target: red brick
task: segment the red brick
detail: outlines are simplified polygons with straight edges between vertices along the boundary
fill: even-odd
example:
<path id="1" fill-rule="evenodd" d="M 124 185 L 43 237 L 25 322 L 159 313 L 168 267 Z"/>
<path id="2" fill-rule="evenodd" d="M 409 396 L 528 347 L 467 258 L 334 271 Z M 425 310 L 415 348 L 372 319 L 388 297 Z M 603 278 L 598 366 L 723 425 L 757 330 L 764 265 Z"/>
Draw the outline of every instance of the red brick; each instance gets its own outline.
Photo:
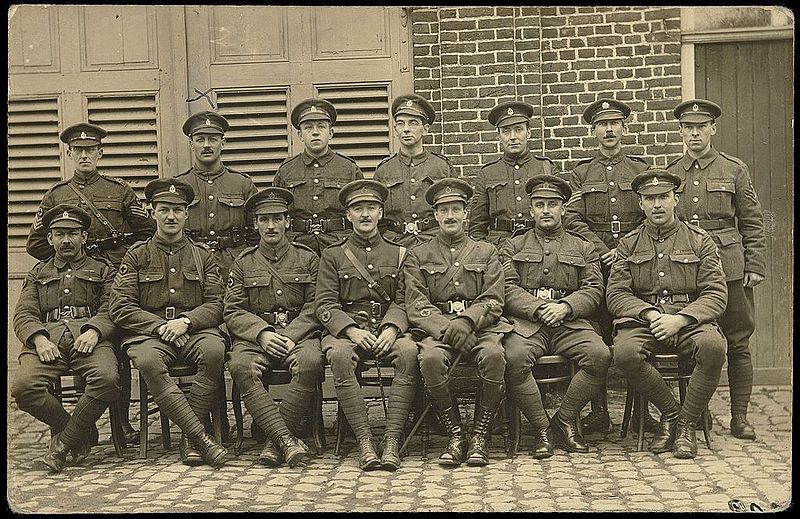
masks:
<path id="1" fill-rule="evenodd" d="M 495 34 L 502 31 L 486 30 L 474 30 L 476 31 L 471 31 L 459 33 L 458 41 L 463 41 L 491 40 L 500 38 L 499 34 Z"/>
<path id="2" fill-rule="evenodd" d="M 621 68 L 623 67 L 628 68 L 641 67 L 643 64 L 643 58 L 639 56 L 632 57 L 614 58 L 608 60 L 608 66 L 614 68 Z"/>
<path id="3" fill-rule="evenodd" d="M 575 59 L 576 57 L 576 51 L 574 50 L 563 50 L 559 52 L 559 58 L 560 60 L 571 61 Z"/>
<path id="4" fill-rule="evenodd" d="M 605 35 L 612 34 L 612 27 L 609 25 L 605 25 L 601 24 L 595 26 L 595 34 L 600 35 Z"/>
<path id="5" fill-rule="evenodd" d="M 542 16 L 542 27 L 559 27 L 567 25 L 567 18 L 564 16 Z"/>
<path id="6" fill-rule="evenodd" d="M 495 31 L 495 36 L 493 36 L 497 39 L 511 39 L 514 37 L 512 29 L 499 29 Z"/>
<path id="7" fill-rule="evenodd" d="M 647 10 L 644 13 L 644 20 L 660 20 L 679 17 L 680 15 L 680 8 L 663 8 L 665 9 Z"/>
<path id="8" fill-rule="evenodd" d="M 574 93 L 581 92 L 585 91 L 585 85 L 578 83 L 572 83 L 568 84 L 563 84 L 549 85 L 551 92 L 556 93 Z"/>
<path id="9" fill-rule="evenodd" d="M 579 58 L 591 58 L 595 57 L 595 53 L 596 49 L 592 48 L 580 48 L 582 49 L 578 49 L 578 53 L 577 53 Z"/>
<path id="10" fill-rule="evenodd" d="M 569 17 L 569 25 L 597 25 L 603 23 L 603 15 L 590 14 L 592 15 L 574 15 Z"/>
<path id="11" fill-rule="evenodd" d="M 513 48 L 513 41 L 484 41 L 486 42 L 470 43 L 465 43 L 460 45 L 472 45 L 473 49 L 468 52 L 475 52 L 475 46 L 477 46 L 477 51 L 482 52 L 502 50 Z"/>
<path id="12" fill-rule="evenodd" d="M 601 48 L 597 48 L 596 51 L 596 57 L 612 57 L 613 55 L 613 48 L 605 47 Z"/>
<path id="13" fill-rule="evenodd" d="M 595 78 L 595 71 L 591 70 L 581 70 L 579 73 L 579 77 L 577 78 L 581 81 L 585 81 L 592 80 Z"/>
<path id="14" fill-rule="evenodd" d="M 623 11 L 619 11 L 613 12 L 606 15 L 606 21 L 610 23 L 633 22 L 642 20 L 642 12 L 638 10 L 636 11 Z"/>
<path id="15" fill-rule="evenodd" d="M 497 62 L 502 60 L 495 59 L 494 54 L 490 53 L 473 53 L 469 54 L 460 54 L 459 59 L 460 64 L 465 65 L 484 65 L 484 64 Z"/>
<path id="16" fill-rule="evenodd" d="M 580 26 L 582 27 L 577 27 L 577 36 L 581 37 L 586 36 L 593 35 L 594 33 L 594 27 L 592 26 Z"/>
<path id="17" fill-rule="evenodd" d="M 475 8 L 457 8 L 457 14 L 459 18 L 466 18 L 489 17 L 494 16 L 495 13 L 493 7 L 479 7 Z"/>
<path id="18" fill-rule="evenodd" d="M 636 78 L 642 78 L 651 77 L 652 73 L 651 69 L 647 68 L 637 68 L 634 73 Z"/>
<path id="19" fill-rule="evenodd" d="M 439 23 L 442 31 L 449 30 L 456 31 L 469 30 L 473 30 L 477 28 L 477 23 L 473 20 L 446 20 Z"/>
<path id="20" fill-rule="evenodd" d="M 587 45 L 597 47 L 618 45 L 623 43 L 623 37 L 616 35 L 608 35 L 606 36 L 591 36 L 587 37 Z"/>
<path id="21" fill-rule="evenodd" d="M 477 68 L 473 66 L 445 66 L 442 71 L 444 77 L 462 76 L 475 75 L 477 72 Z"/>
<path id="22" fill-rule="evenodd" d="M 622 46 L 618 46 L 614 48 L 615 54 L 620 57 L 628 56 L 632 56 L 633 54 L 633 48 L 631 47 Z"/>
<path id="23" fill-rule="evenodd" d="M 569 40 L 569 45 L 571 48 L 586 47 L 586 43 L 583 40 L 575 38 Z"/>
<path id="24" fill-rule="evenodd" d="M 419 22 L 436 22 L 438 18 L 437 17 L 437 13 L 435 8 L 414 8 L 412 11 L 411 18 L 414 23 Z"/>
<path id="25" fill-rule="evenodd" d="M 582 61 L 577 61 L 573 64 L 573 68 L 578 69 L 600 69 L 605 68 L 605 60 L 584 60 Z"/>
<path id="26" fill-rule="evenodd" d="M 441 54 L 439 59 L 443 67 L 447 67 L 451 65 L 458 65 L 459 54 L 455 53 L 450 53 L 446 51 Z"/>
<path id="27" fill-rule="evenodd" d="M 610 69 L 603 69 L 597 71 L 597 79 L 600 80 L 609 80 L 614 78 L 614 70 Z"/>

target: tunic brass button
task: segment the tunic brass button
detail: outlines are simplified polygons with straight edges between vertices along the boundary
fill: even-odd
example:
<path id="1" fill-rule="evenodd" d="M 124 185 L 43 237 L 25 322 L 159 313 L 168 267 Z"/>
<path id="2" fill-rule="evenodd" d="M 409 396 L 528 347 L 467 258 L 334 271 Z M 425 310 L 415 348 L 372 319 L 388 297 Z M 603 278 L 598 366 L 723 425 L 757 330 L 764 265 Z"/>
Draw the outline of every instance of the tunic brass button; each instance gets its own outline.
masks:
<path id="1" fill-rule="evenodd" d="M 172 295 L 173 294 L 177 291 L 173 288 L 170 288 L 169 291 Z"/>
<path id="2" fill-rule="evenodd" d="M 349 277 L 349 275 L 348 274 L 344 274 L 343 277 L 343 279 L 348 279 Z"/>
<path id="3" fill-rule="evenodd" d="M 213 195 L 209 195 L 208 198 L 209 200 L 213 200 L 214 198 L 214 196 Z"/>
<path id="4" fill-rule="evenodd" d="M 212 218 L 216 215 L 212 212 L 209 213 L 209 218 Z"/>
<path id="5" fill-rule="evenodd" d="M 697 214 L 693 214 L 692 217 L 694 219 L 699 219 L 699 216 Z"/>
<path id="6" fill-rule="evenodd" d="M 411 195 L 410 198 L 412 201 L 415 200 L 416 200 L 416 196 L 415 195 Z"/>
<path id="7" fill-rule="evenodd" d="M 282 295 L 282 293 L 283 293 L 281 289 L 277 289 L 279 290 L 276 290 L 276 295 Z"/>
<path id="8" fill-rule="evenodd" d="M 610 165 L 609 165 L 605 167 L 607 168 L 606 169 L 610 171 L 614 168 Z"/>
<path id="9" fill-rule="evenodd" d="M 612 233 L 612 237 L 616 239 L 617 238 L 619 237 L 619 234 L 617 233 Z"/>
<path id="10" fill-rule="evenodd" d="M 697 163 L 695 163 L 694 167 L 696 168 L 694 169 L 699 169 L 699 164 Z"/>
<path id="11" fill-rule="evenodd" d="M 460 264 L 459 262 L 455 262 L 454 265 L 455 266 L 457 267 L 461 265 Z"/>
<path id="12" fill-rule="evenodd" d="M 314 180 L 313 178 L 313 182 L 316 184 L 320 183 L 319 182 L 319 179 L 315 178 Z"/>
<path id="13" fill-rule="evenodd" d="M 520 183 L 520 179 L 519 181 L 518 179 L 514 181 L 515 185 L 519 185 Z"/>
<path id="14" fill-rule="evenodd" d="M 373 264 L 368 264 L 367 267 L 368 269 L 372 269 L 374 268 Z"/>
<path id="15" fill-rule="evenodd" d="M 455 281 L 454 284 L 455 286 L 459 286 L 460 284 L 460 282 L 459 281 Z"/>
<path id="16" fill-rule="evenodd" d="M 542 272 L 544 273 L 542 274 L 549 274 L 549 268 L 544 268 Z"/>
<path id="17" fill-rule="evenodd" d="M 65 294 L 69 294 L 70 293 L 70 289 L 66 288 L 65 287 L 64 292 Z"/>
<path id="18" fill-rule="evenodd" d="M 522 200 L 521 196 L 517 196 L 516 199 L 517 201 L 521 201 Z"/>
<path id="19" fill-rule="evenodd" d="M 314 213 L 313 215 L 312 213 L 312 218 L 317 218 L 318 216 L 318 214 Z"/>
<path id="20" fill-rule="evenodd" d="M 659 253 L 658 256 L 659 259 L 663 258 L 664 254 L 663 253 Z"/>
<path id="21" fill-rule="evenodd" d="M 213 236 L 215 235 L 215 231 L 214 230 L 210 230 L 209 233 L 209 235 Z"/>
<path id="22" fill-rule="evenodd" d="M 552 253 L 548 250 L 545 250 L 544 253 L 544 255 L 548 256 Z"/>
<path id="23" fill-rule="evenodd" d="M 258 282 L 254 281 L 252 283 L 253 286 L 257 285 L 257 283 Z"/>
<path id="24" fill-rule="evenodd" d="M 364 249 L 368 252 L 371 252 L 372 250 L 372 248 L 368 246 L 369 247 L 367 247 Z"/>
<path id="25" fill-rule="evenodd" d="M 609 181 L 609 183 L 607 183 L 611 186 L 614 186 L 615 185 L 614 181 Z"/>
<path id="26" fill-rule="evenodd" d="M 71 279 L 71 275 L 67 274 L 65 277 L 69 279 L 70 277 Z"/>
<path id="27" fill-rule="evenodd" d="M 455 252 L 456 250 L 456 249 L 451 247 L 450 250 L 451 252 Z"/>
<path id="28" fill-rule="evenodd" d="M 516 164 L 515 163 L 514 169 L 517 170 L 518 170 L 520 166 Z"/>
<path id="29" fill-rule="evenodd" d="M 699 185 L 699 181 L 698 180 L 694 180 L 693 183 L 695 185 Z"/>
<path id="30" fill-rule="evenodd" d="M 172 267 L 170 268 L 170 272 L 174 273 L 176 272 L 176 268 Z"/>
<path id="31" fill-rule="evenodd" d="M 693 197 L 692 199 L 695 203 L 699 202 L 699 198 L 697 197 Z"/>
<path id="32" fill-rule="evenodd" d="M 416 181 L 416 179 L 412 178 L 410 180 L 411 183 L 415 183 Z"/>
<path id="33" fill-rule="evenodd" d="M 315 162 L 313 165 L 316 169 L 317 168 L 319 167 L 319 164 Z"/>
<path id="34" fill-rule="evenodd" d="M 518 217 L 520 218 L 524 216 L 523 215 L 522 213 L 518 213 L 517 216 Z"/>
<path id="35" fill-rule="evenodd" d="M 662 292 L 663 295 L 668 295 L 669 293 L 670 292 L 666 289 L 665 288 Z"/>
<path id="36" fill-rule="evenodd" d="M 207 183 L 209 184 L 213 184 L 213 180 L 208 180 Z"/>
<path id="37" fill-rule="evenodd" d="M 661 271 L 658 272 L 659 277 L 663 277 L 665 276 L 665 272 Z"/>
<path id="38" fill-rule="evenodd" d="M 413 218 L 417 218 L 418 216 L 418 214 L 416 213 L 412 213 L 411 216 Z"/>
<path id="39" fill-rule="evenodd" d="M 550 239 L 549 238 L 545 238 L 544 241 L 545 243 L 549 243 L 550 241 Z"/>
<path id="40" fill-rule="evenodd" d="M 615 197 L 611 197 L 610 200 L 612 203 L 616 202 L 616 198 Z"/>
<path id="41" fill-rule="evenodd" d="M 612 220 L 618 220 L 618 216 L 616 215 L 612 215 Z"/>
<path id="42" fill-rule="evenodd" d="M 316 195 L 315 195 L 311 198 L 315 201 L 319 199 L 320 198 Z"/>

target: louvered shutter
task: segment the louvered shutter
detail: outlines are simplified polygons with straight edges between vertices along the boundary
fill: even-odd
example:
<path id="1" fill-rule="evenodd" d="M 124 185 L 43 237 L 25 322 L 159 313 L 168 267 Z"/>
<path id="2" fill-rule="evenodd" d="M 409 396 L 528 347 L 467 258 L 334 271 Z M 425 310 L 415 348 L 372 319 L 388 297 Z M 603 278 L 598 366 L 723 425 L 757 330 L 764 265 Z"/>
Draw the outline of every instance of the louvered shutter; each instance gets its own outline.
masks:
<path id="1" fill-rule="evenodd" d="M 218 112 L 226 117 L 230 124 L 230 129 L 226 132 L 222 158 L 224 163 L 232 168 L 250 175 L 259 188 L 263 188 L 270 184 L 279 166 L 289 156 L 289 123 L 287 113 L 287 88 L 275 89 L 255 89 L 217 90 Z"/>
<path id="2" fill-rule="evenodd" d="M 367 178 L 371 178 L 380 161 L 390 154 L 390 126 L 388 84 L 355 84 L 351 85 L 317 86 L 318 96 L 331 102 L 337 110 L 337 120 L 334 127 L 334 137 L 331 142 L 332 149 L 355 160 Z"/>
<path id="3" fill-rule="evenodd" d="M 103 141 L 103 154 L 98 163 L 98 169 L 103 175 L 121 178 L 131 185 L 140 197 L 143 197 L 143 188 L 148 182 L 159 177 L 159 140 L 157 118 L 157 100 L 155 94 L 127 94 L 125 95 L 110 95 L 87 97 L 87 112 L 89 122 L 108 130 L 108 135 Z M 178 172 L 166 172 L 165 176 L 174 176 Z"/>
<path id="4" fill-rule="evenodd" d="M 9 191 L 8 225 L 9 247 L 24 247 L 38 206 L 47 190 L 55 183 L 62 179 L 61 171 L 59 130 L 59 99 L 55 97 L 30 99 L 10 99 L 8 105 L 8 169 Z"/>

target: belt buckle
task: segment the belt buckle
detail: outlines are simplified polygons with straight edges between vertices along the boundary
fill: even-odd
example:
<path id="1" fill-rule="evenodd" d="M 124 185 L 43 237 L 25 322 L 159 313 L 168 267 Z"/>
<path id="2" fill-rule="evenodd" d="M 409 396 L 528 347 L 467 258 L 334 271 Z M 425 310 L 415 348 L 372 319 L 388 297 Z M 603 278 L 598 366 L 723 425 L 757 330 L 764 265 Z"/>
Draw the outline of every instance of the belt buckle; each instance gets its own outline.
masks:
<path id="1" fill-rule="evenodd" d="M 515 220 L 517 219 L 513 219 L 511 220 L 512 226 L 512 231 L 515 231 L 526 228 L 526 224 L 524 220 L 520 221 Z"/>
<path id="2" fill-rule="evenodd" d="M 450 313 L 460 314 L 466 310 L 466 306 L 463 300 L 456 301 L 449 301 L 449 309 Z"/>
<path id="3" fill-rule="evenodd" d="M 167 320 L 171 320 L 176 318 L 176 308 L 172 306 L 169 306 L 165 308 L 165 317 Z"/>
<path id="4" fill-rule="evenodd" d="M 688 221 L 690 222 L 688 223 L 692 223 L 691 224 L 699 227 L 700 226 L 700 222 L 699 219 L 692 219 Z"/>
<path id="5" fill-rule="evenodd" d="M 50 316 L 51 316 L 49 320 L 51 321 L 55 321 L 60 319 L 61 317 L 61 308 L 55 308 L 49 312 Z"/>
<path id="6" fill-rule="evenodd" d="M 275 312 L 275 318 L 276 324 L 278 324 L 285 327 L 286 323 L 287 325 L 288 317 L 287 312 Z"/>
<path id="7" fill-rule="evenodd" d="M 323 224 L 322 220 L 315 222 L 313 220 L 309 220 L 308 223 L 309 233 L 314 233 L 312 234 L 319 235 L 322 231 L 323 233 Z"/>
<path id="8" fill-rule="evenodd" d="M 65 306 L 64 308 L 66 315 L 74 319 L 78 318 L 77 317 L 76 307 L 72 306 Z"/>
<path id="9" fill-rule="evenodd" d="M 413 233 L 415 234 L 419 232 L 419 226 L 417 221 L 412 221 L 414 222 L 404 222 L 404 227 L 403 232 L 406 234 Z"/>
<path id="10" fill-rule="evenodd" d="M 659 305 L 660 304 L 665 304 L 667 303 L 672 304 L 672 295 L 666 295 L 664 296 L 657 296 Z"/>
<path id="11" fill-rule="evenodd" d="M 370 301 L 370 305 L 371 315 L 373 317 L 381 317 L 381 303 L 379 302 Z"/>
<path id="12" fill-rule="evenodd" d="M 619 221 L 612 221 L 611 224 L 611 229 L 612 233 L 617 233 L 618 235 L 621 231 L 621 226 Z"/>
<path id="13" fill-rule="evenodd" d="M 552 294 L 552 290 L 550 289 L 541 288 L 537 288 L 536 293 L 536 297 L 542 299 L 553 299 Z"/>

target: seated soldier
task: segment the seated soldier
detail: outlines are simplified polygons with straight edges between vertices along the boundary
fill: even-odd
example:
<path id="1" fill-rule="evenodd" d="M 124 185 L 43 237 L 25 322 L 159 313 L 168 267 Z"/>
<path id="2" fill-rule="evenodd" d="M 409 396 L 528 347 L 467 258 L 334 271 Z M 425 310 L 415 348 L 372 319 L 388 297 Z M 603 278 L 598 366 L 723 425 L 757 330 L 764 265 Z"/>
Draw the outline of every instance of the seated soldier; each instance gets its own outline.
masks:
<path id="1" fill-rule="evenodd" d="M 232 348 L 229 353 L 228 368 L 241 393 L 245 405 L 256 423 L 269 437 L 258 461 L 269 466 L 278 466 L 284 461 L 292 467 L 304 462 L 307 448 L 298 437 L 303 417 L 313 412 L 312 401 L 325 366 L 320 345 L 320 326 L 313 312 L 314 295 L 319 259 L 310 247 L 287 240 L 288 210 L 294 196 L 286 189 L 269 187 L 249 197 L 245 204 L 245 211 L 253 214 L 255 226 L 261 235 L 260 245 L 246 250 L 232 263 L 224 301 L 224 319 L 232 338 Z M 293 375 L 279 408 L 262 382 L 262 375 L 274 367 L 287 366 Z"/>
<path id="2" fill-rule="evenodd" d="M 603 286 L 598 255 L 590 242 L 564 229 L 562 219 L 566 211 L 564 204 L 571 196 L 571 189 L 566 182 L 553 175 L 538 175 L 529 180 L 525 186 L 531 201 L 530 213 L 535 223 L 534 228 L 505 242 L 500 251 L 506 273 L 506 300 L 505 313 L 515 327 L 504 339 L 508 393 L 535 429 L 533 457 L 538 459 L 553 456 L 553 444 L 569 452 L 589 452 L 588 448 L 577 426 L 580 410 L 602 389 L 612 355 L 589 318 L 598 308 L 603 297 Z M 575 360 L 580 369 L 570 382 L 561 404 L 549 424 L 532 370 L 536 361 L 545 354 L 562 355 Z"/>
<path id="3" fill-rule="evenodd" d="M 726 354 L 726 341 L 715 320 L 721 316 L 727 304 L 727 287 L 718 249 L 710 235 L 698 226 L 681 221 L 675 216 L 680 178 L 659 168 L 639 173 L 632 181 L 632 187 L 639 195 L 639 203 L 646 217 L 645 222 L 620 240 L 607 287 L 607 305 L 615 320 L 614 354 L 615 364 L 623 373 L 634 388 L 644 394 L 662 413 L 660 430 L 651 441 L 650 450 L 656 453 L 672 451 L 677 458 L 695 458 L 697 450 L 695 427 L 717 387 Z M 680 355 L 694 358 L 696 366 L 690 379 L 682 408 L 659 373 L 646 359 L 653 353 L 677 351 Z"/>
<path id="4" fill-rule="evenodd" d="M 457 466 L 466 461 L 470 465 L 486 465 L 488 461 L 487 436 L 491 422 L 503 398 L 505 362 L 501 342 L 502 334 L 512 329 L 508 322 L 501 319 L 504 297 L 503 290 L 504 276 L 496 249 L 492 244 L 471 240 L 464 231 L 466 208 L 474 190 L 461 179 L 446 178 L 436 181 L 426 192 L 426 200 L 434 209 L 434 215 L 439 224 L 439 231 L 431 241 L 417 246 L 410 251 L 405 268 L 407 312 L 410 325 L 420 330 L 423 337 L 420 342 L 420 368 L 433 408 L 448 431 L 449 442 L 438 463 L 444 466 Z M 473 433 L 468 445 L 458 405 L 449 388 L 448 369 L 463 352 L 475 359 L 482 387 L 477 391 L 480 396 L 475 405 Z"/>
<path id="5" fill-rule="evenodd" d="M 172 178 L 152 180 L 145 188 L 145 195 L 152 207 L 157 229 L 154 237 L 132 246 L 124 257 L 114 282 L 108 310 L 114 322 L 125 330 L 122 346 L 145 381 L 160 411 L 179 426 L 183 432 L 181 443 L 186 465 L 208 464 L 216 467 L 223 464 L 227 451 L 205 431 L 202 422 L 207 416 L 216 397 L 224 366 L 225 345 L 221 330 L 224 286 L 211 250 L 187 240 L 183 231 L 188 217 L 187 207 L 195 197 L 190 185 Z M 198 366 L 188 399 L 168 373 L 168 366 L 180 359 L 185 359 Z"/>
<path id="6" fill-rule="evenodd" d="M 359 443 L 360 453 L 359 465 L 362 470 L 384 469 L 395 470 L 400 467 L 399 442 L 412 405 L 419 374 L 416 343 L 406 334 L 407 320 L 404 308 L 401 269 L 405 254 L 405 248 L 384 239 L 377 228 L 388 192 L 386 186 L 371 180 L 357 180 L 344 185 L 339 194 L 339 199 L 354 230 L 349 236 L 323 250 L 317 280 L 315 312 L 327 331 L 321 343 L 334 376 L 334 385 L 339 403 Z M 373 444 L 364 397 L 355 375 L 358 360 L 370 358 L 387 358 L 395 369 L 388 405 L 382 456 L 379 460 Z"/>
<path id="7" fill-rule="evenodd" d="M 90 447 L 98 443 L 98 432 L 95 424 L 109 403 L 117 399 L 119 393 L 117 361 L 109 339 L 115 328 L 107 313 L 108 297 L 116 271 L 110 261 L 88 257 L 84 250 L 92 217 L 80 208 L 65 204 L 58 204 L 44 213 L 42 221 L 48 243 L 55 249 L 54 257 L 36 264 L 26 278 L 15 310 L 13 323 L 15 334 L 22 343 L 18 369 L 12 389 L 18 407 L 50 426 L 52 437 L 49 450 L 42 460 L 53 472 L 60 472 L 65 467 L 67 455 L 70 451 L 77 462 L 88 456 Z M 85 392 L 79 399 L 71 416 L 58 400 L 47 391 L 48 385 L 70 369 L 86 381 Z"/>

